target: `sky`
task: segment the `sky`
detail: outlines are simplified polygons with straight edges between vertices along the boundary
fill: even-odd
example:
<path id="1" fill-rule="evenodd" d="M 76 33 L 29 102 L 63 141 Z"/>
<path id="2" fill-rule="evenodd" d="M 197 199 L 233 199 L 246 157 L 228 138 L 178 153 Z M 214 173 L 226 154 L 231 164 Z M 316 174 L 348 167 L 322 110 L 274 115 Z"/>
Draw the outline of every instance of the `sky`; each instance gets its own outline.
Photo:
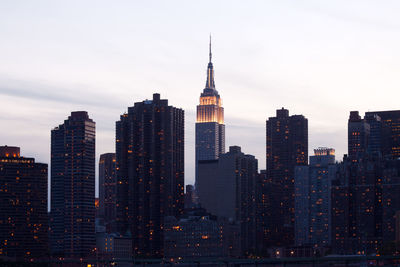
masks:
<path id="1" fill-rule="evenodd" d="M 115 123 L 128 107 L 146 99 L 151 99 L 153 93 L 160 93 L 171 105 L 185 109 L 185 179 L 187 184 L 194 184 L 194 167 L 195 113 L 201 92 L 205 87 L 209 36 L 211 32 L 216 87 L 222 98 L 225 111 L 226 146 L 239 145 L 244 153 L 255 155 L 259 162 L 259 169 L 265 169 L 265 120 L 276 115 L 276 110 L 285 107 L 292 114 L 303 114 L 309 121 L 309 155 L 317 147 L 323 146 L 336 148 L 336 159 L 340 160 L 347 149 L 347 121 L 350 111 L 359 110 L 363 115 L 366 111 L 399 109 L 400 85 L 400 1 L 345 0 L 325 1 L 310 0 L 248 1 L 173 1 L 128 1 L 74 0 L 64 1 L 44 0 L 30 1 L 1 0 L 0 5 L 0 145 L 20 146 L 22 156 L 35 157 L 38 162 L 50 163 L 50 131 L 64 121 L 72 111 L 86 110 L 96 123 L 96 155 L 115 151 Z"/>

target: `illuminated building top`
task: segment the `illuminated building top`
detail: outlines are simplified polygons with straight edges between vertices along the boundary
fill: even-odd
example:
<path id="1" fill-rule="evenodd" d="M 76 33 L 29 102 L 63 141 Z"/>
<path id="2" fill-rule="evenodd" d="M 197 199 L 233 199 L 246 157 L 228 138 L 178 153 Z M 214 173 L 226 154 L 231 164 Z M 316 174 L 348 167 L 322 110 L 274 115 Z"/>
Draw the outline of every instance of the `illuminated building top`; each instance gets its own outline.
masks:
<path id="1" fill-rule="evenodd" d="M 335 155 L 335 149 L 331 148 L 324 147 L 320 147 L 316 149 L 314 149 L 314 155 L 316 156 L 320 156 Z"/>
<path id="2" fill-rule="evenodd" d="M 219 95 L 217 90 L 215 89 L 214 74 L 213 66 L 212 61 L 211 42 L 211 38 L 210 36 L 209 53 L 209 61 L 207 71 L 207 79 L 205 87 L 200 97 L 200 105 L 197 106 L 197 123 L 216 122 L 220 124 L 224 124 L 224 111 L 222 105 L 222 100 Z"/>

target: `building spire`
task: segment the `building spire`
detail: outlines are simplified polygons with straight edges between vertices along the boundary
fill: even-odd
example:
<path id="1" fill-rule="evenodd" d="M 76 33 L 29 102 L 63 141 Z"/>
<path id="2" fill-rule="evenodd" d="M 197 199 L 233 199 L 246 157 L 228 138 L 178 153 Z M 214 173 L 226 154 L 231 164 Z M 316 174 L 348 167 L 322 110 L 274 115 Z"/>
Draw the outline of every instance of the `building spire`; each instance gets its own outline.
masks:
<path id="1" fill-rule="evenodd" d="M 211 63 L 212 59 L 211 44 L 211 33 L 210 35 L 209 50 L 209 63 Z"/>
<path id="2" fill-rule="evenodd" d="M 205 88 L 211 89 L 215 89 L 214 77 L 214 73 L 212 61 L 211 43 L 211 33 L 210 35 L 209 52 L 209 60 L 207 72 L 207 79 Z"/>

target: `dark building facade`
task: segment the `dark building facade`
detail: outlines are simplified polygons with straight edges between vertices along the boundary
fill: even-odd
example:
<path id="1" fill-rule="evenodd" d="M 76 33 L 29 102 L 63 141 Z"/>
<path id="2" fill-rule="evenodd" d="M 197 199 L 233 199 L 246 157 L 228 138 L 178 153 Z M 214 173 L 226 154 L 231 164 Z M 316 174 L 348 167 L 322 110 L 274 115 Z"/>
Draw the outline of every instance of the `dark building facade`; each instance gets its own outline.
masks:
<path id="1" fill-rule="evenodd" d="M 224 242 L 222 233 L 223 227 L 218 221 L 217 217 L 208 213 L 203 209 L 191 209 L 178 219 L 172 216 L 166 218 L 165 227 L 165 238 L 164 242 L 165 254 L 165 258 L 171 259 L 169 258 L 177 259 L 181 258 L 186 259 L 198 259 L 203 257 L 214 258 L 227 256 L 224 250 Z"/>
<path id="2" fill-rule="evenodd" d="M 337 178 L 333 181 L 331 190 L 332 198 L 332 247 L 335 253 L 344 254 L 364 254 L 379 253 L 387 244 L 396 240 L 396 214 L 400 209 L 400 162 L 397 155 L 398 138 L 398 118 L 400 111 L 382 111 L 380 112 L 367 112 L 363 120 L 358 116 L 358 112 L 351 112 L 349 122 L 349 156 L 345 155 L 343 161 L 338 167 Z"/>
<path id="3" fill-rule="evenodd" d="M 395 159 L 400 157 L 400 110 L 393 110 L 391 111 L 376 111 L 366 112 L 363 120 L 360 116 L 358 111 L 351 111 L 348 124 L 348 154 L 349 158 L 355 160 L 362 157 L 366 154 L 376 157 L 381 156 L 388 159 Z"/>
<path id="4" fill-rule="evenodd" d="M 224 110 L 222 106 L 222 100 L 218 92 L 215 87 L 213 65 L 211 61 L 212 57 L 211 50 L 211 39 L 210 41 L 210 48 L 209 61 L 207 71 L 207 78 L 206 85 L 200 97 L 200 103 L 197 107 L 196 134 L 196 152 L 195 156 L 196 164 L 196 190 L 202 190 L 202 188 L 198 186 L 198 166 L 197 162 L 200 160 L 214 160 L 218 159 L 219 155 L 225 153 L 225 135 L 224 114 Z"/>
<path id="5" fill-rule="evenodd" d="M 117 181 L 117 230 L 121 235 L 132 236 L 134 253 L 142 257 L 163 257 L 163 228 L 165 216 L 178 216 L 183 212 L 184 206 L 184 110 L 168 105 L 168 100 L 160 99 L 160 94 L 154 94 L 153 99 L 135 103 L 133 107 L 128 107 L 128 113 L 121 116 L 121 120 L 116 122 L 116 159 Z"/>
<path id="6" fill-rule="evenodd" d="M 276 117 L 270 117 L 266 123 L 266 157 L 267 175 L 269 184 L 265 186 L 269 192 L 273 192 L 274 197 L 270 197 L 266 205 L 265 240 L 267 240 L 266 246 L 289 246 L 294 244 L 294 222 L 295 218 L 294 213 L 294 170 L 296 165 L 307 165 L 308 161 L 308 120 L 302 115 L 295 115 L 289 116 L 289 111 L 283 108 L 278 110 Z"/>
<path id="7" fill-rule="evenodd" d="M 197 194 L 193 185 L 186 185 L 185 199 L 184 202 L 185 209 L 187 209 L 194 208 L 198 206 L 198 199 Z"/>
<path id="8" fill-rule="evenodd" d="M 332 196 L 332 247 L 334 252 L 340 254 L 364 254 L 379 253 L 380 249 L 387 243 L 396 240 L 396 212 L 400 210 L 400 200 L 399 196 L 400 190 L 400 161 L 390 159 L 362 157 L 355 162 L 346 156 L 339 166 L 337 178 L 333 183 L 331 192 Z"/>
<path id="9" fill-rule="evenodd" d="M 351 111 L 350 116 L 348 122 L 348 155 L 350 159 L 355 160 L 361 157 L 367 152 L 370 134 L 370 126 L 365 120 L 361 118 L 358 111 Z"/>
<path id="10" fill-rule="evenodd" d="M 100 155 L 99 168 L 99 216 L 107 230 L 108 234 L 115 231 L 116 208 L 116 192 L 117 188 L 116 175 L 115 165 L 116 165 L 115 153 L 108 153 Z"/>
<path id="11" fill-rule="evenodd" d="M 1 146 L 0 149 L 0 248 L 0 259 L 4 259 L 21 261 L 35 259 L 45 258 L 48 254 L 48 226 L 47 203 L 47 164 L 35 163 L 35 159 L 22 157 L 20 155 L 20 147 Z"/>
<path id="12" fill-rule="evenodd" d="M 331 240 L 331 182 L 336 178 L 335 150 L 331 148 L 319 148 L 314 150 L 314 155 L 310 157 L 310 164 L 307 166 L 297 166 L 295 169 L 295 245 L 299 246 L 326 247 L 330 246 Z"/>
<path id="13" fill-rule="evenodd" d="M 379 118 L 382 125 L 380 127 L 379 125 L 375 127 L 374 136 L 375 143 L 380 143 L 376 141 L 379 140 L 379 136 L 381 136 L 380 140 L 381 140 L 380 144 L 382 153 L 383 156 L 393 158 L 395 159 L 400 157 L 400 110 L 393 110 L 389 111 L 373 111 L 365 113 L 365 118 L 366 120 L 370 117 L 374 116 Z"/>
<path id="14" fill-rule="evenodd" d="M 204 258 L 215 258 L 240 257 L 240 227 L 238 223 L 231 222 L 225 219 L 221 219 L 209 213 L 204 208 L 191 208 L 185 210 L 184 214 L 178 218 L 172 217 L 166 217 L 165 226 L 165 237 L 164 242 L 165 258 L 169 259 L 178 260 L 182 259 L 186 260 L 188 259 L 192 260 Z"/>
<path id="15" fill-rule="evenodd" d="M 55 128 L 51 132 L 51 209 L 50 230 L 51 252 L 55 257 L 78 258 L 88 257 L 96 246 L 95 233 L 95 122 L 89 118 L 88 113 L 84 111 L 77 111 L 72 113 L 64 123 Z"/>
<path id="16" fill-rule="evenodd" d="M 220 155 L 219 160 L 206 160 L 198 162 L 198 167 L 199 187 L 205 189 L 198 192 L 203 195 L 199 195 L 202 206 L 213 215 L 235 221 L 240 225 L 241 246 L 242 255 L 246 255 L 253 254 L 256 250 L 256 211 L 257 207 L 256 202 L 256 185 L 258 177 L 258 162 L 254 156 L 244 154 L 239 146 L 231 146 L 228 152 Z"/>

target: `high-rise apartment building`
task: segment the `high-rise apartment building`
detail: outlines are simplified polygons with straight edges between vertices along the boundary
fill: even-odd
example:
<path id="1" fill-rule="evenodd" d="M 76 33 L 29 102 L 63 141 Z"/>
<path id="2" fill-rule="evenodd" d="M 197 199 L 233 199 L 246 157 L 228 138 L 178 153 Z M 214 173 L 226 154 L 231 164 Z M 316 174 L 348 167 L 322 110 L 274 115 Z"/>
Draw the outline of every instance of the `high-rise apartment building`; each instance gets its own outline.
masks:
<path id="1" fill-rule="evenodd" d="M 99 168 L 99 215 L 100 219 L 104 222 L 104 225 L 109 233 L 115 231 L 116 207 L 116 190 L 117 186 L 116 179 L 116 172 L 115 167 L 116 164 L 115 153 L 108 153 L 100 155 Z"/>
<path id="2" fill-rule="evenodd" d="M 315 247 L 326 247 L 330 246 L 331 230 L 331 183 L 335 178 L 336 174 L 335 155 L 335 150 L 331 148 L 319 148 L 314 150 L 314 156 L 310 156 L 310 162 L 309 166 L 297 166 L 295 169 L 295 245 L 300 246 L 309 245 Z"/>
<path id="3" fill-rule="evenodd" d="M 184 206 L 184 110 L 168 105 L 168 100 L 160 98 L 160 94 L 154 94 L 153 99 L 135 103 L 133 107 L 128 107 L 128 113 L 121 115 L 120 121 L 116 121 L 116 159 L 117 181 L 117 230 L 121 235 L 132 236 L 132 246 L 136 255 L 146 257 L 163 257 L 163 229 L 165 216 L 173 216 L 177 217 L 183 212 Z"/>
<path id="4" fill-rule="evenodd" d="M 6 258 L 20 261 L 43 258 L 47 257 L 48 249 L 48 227 L 47 204 L 47 164 L 35 163 L 35 159 L 31 158 L 20 157 L 20 147 L 0 146 L 0 258 Z"/>
<path id="5" fill-rule="evenodd" d="M 271 184 L 267 186 L 276 196 L 269 204 L 268 210 L 273 213 L 266 215 L 266 220 L 265 240 L 268 240 L 268 246 L 282 246 L 293 245 L 294 241 L 294 170 L 296 165 L 307 165 L 308 159 L 308 120 L 302 115 L 295 115 L 289 116 L 289 111 L 283 108 L 278 110 L 276 117 L 270 117 L 266 123 L 266 156 L 267 176 Z"/>
<path id="6" fill-rule="evenodd" d="M 96 244 L 95 233 L 95 122 L 88 115 L 87 111 L 77 111 L 72 113 L 64 123 L 55 128 L 51 132 L 51 209 L 50 230 L 51 252 L 55 256 L 70 258 L 83 258 L 89 256 L 94 249 Z"/>
<path id="7" fill-rule="evenodd" d="M 211 43 L 211 39 L 210 41 L 209 61 L 207 71 L 207 79 L 205 87 L 200 97 L 200 103 L 197 107 L 196 134 L 196 190 L 201 190 L 201 188 L 197 188 L 198 178 L 197 176 L 198 172 L 198 166 L 197 162 L 200 160 L 213 160 L 218 159 L 219 155 L 225 152 L 225 135 L 224 114 L 224 110 L 222 106 L 222 100 L 215 86 L 214 77 L 214 71 L 212 62 Z"/>

